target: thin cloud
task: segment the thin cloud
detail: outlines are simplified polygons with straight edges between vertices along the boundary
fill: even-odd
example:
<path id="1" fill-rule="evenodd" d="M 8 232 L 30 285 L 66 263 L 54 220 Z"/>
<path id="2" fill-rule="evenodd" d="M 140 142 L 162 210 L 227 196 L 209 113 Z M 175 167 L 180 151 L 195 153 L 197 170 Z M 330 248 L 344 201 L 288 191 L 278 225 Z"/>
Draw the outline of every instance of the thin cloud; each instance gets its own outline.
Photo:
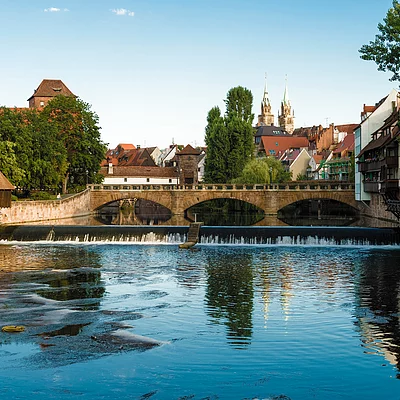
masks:
<path id="1" fill-rule="evenodd" d="M 119 16 L 128 16 L 132 17 L 134 16 L 134 12 L 123 8 L 119 8 L 117 9 L 113 9 L 110 11 Z"/>
<path id="2" fill-rule="evenodd" d="M 44 9 L 44 12 L 59 12 L 64 11 L 62 12 L 67 12 L 70 10 L 66 8 L 65 7 L 62 11 L 60 8 L 53 7 L 48 8 Z"/>

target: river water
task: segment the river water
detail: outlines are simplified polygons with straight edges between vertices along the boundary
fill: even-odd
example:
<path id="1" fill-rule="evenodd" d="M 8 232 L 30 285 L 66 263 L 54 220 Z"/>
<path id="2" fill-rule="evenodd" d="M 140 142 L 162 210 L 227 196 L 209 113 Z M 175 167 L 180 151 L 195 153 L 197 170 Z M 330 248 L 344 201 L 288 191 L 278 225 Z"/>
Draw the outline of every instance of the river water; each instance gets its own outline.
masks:
<path id="1" fill-rule="evenodd" d="M 160 244 L 44 242 L 3 242 L 0 246 L 0 325 L 24 325 L 23 333 L 0 333 L 0 398 L 27 399 L 274 399 L 400 399 L 400 246 L 204 245 L 198 245 L 191 250 L 180 250 L 176 243 Z"/>

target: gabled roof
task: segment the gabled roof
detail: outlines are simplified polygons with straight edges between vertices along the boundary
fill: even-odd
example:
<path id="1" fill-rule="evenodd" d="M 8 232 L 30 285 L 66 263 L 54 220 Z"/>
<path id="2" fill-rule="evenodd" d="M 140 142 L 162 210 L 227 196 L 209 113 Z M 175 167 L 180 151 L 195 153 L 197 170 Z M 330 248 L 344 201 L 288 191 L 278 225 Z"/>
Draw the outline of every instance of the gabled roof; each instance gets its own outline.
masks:
<path id="1" fill-rule="evenodd" d="M 263 136 L 292 136 L 285 131 L 283 127 L 279 127 L 271 125 L 262 125 L 257 128 L 257 130 L 255 135 L 256 137 Z"/>
<path id="2" fill-rule="evenodd" d="M 14 190 L 15 188 L 8 180 L 0 170 L 0 190 Z"/>
<path id="3" fill-rule="evenodd" d="M 267 156 L 272 154 L 276 154 L 284 152 L 285 150 L 292 149 L 308 148 L 309 142 L 307 138 L 303 137 L 294 137 L 291 135 L 283 136 L 262 136 L 261 138 L 262 144 Z"/>
<path id="4" fill-rule="evenodd" d="M 202 152 L 197 149 L 194 149 L 189 143 L 187 146 L 178 153 L 177 154 L 178 156 L 183 155 L 200 155 L 201 153 Z"/>
<path id="5" fill-rule="evenodd" d="M 38 88 L 34 91 L 33 95 L 28 99 L 28 101 L 34 97 L 54 97 L 58 95 L 62 95 L 72 97 L 70 96 L 75 96 L 66 86 L 61 80 L 54 80 L 44 79 L 40 84 Z"/>
<path id="6" fill-rule="evenodd" d="M 347 150 L 348 151 L 354 151 L 354 147 L 355 141 L 354 134 L 347 134 L 347 135 L 343 140 L 343 141 L 339 143 L 337 147 L 334 151 L 334 155 L 335 154 L 341 153 Z"/>
<path id="7" fill-rule="evenodd" d="M 133 144 L 121 143 L 119 144 L 118 144 L 117 148 L 120 148 L 124 150 L 124 151 L 133 150 L 131 149 L 136 149 L 136 148 Z"/>
<path id="8" fill-rule="evenodd" d="M 121 166 L 156 166 L 156 165 L 153 159 L 146 148 L 142 149 L 133 149 L 118 156 L 118 165 Z"/>
<path id="9" fill-rule="evenodd" d="M 312 157 L 316 163 L 317 164 L 321 163 L 321 162 L 324 158 L 324 156 L 320 154 L 316 154 L 312 156 Z"/>

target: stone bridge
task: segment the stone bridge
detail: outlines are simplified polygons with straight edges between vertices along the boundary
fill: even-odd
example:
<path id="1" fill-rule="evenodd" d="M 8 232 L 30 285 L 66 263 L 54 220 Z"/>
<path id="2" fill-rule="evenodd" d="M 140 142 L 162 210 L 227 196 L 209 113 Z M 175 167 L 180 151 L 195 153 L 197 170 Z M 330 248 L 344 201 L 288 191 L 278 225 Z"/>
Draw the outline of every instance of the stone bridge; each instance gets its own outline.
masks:
<path id="1" fill-rule="evenodd" d="M 313 199 L 328 200 L 335 200 L 348 205 L 360 211 L 362 205 L 355 200 L 354 185 L 349 183 L 319 181 L 314 183 L 305 183 L 291 182 L 286 184 L 264 185 L 245 185 L 211 184 L 177 186 L 173 185 L 133 185 L 129 184 L 111 185 L 89 185 L 90 193 L 90 211 L 95 211 L 109 203 L 125 199 L 143 199 L 158 203 L 169 209 L 173 215 L 184 215 L 186 210 L 195 205 L 210 200 L 223 198 L 227 199 L 235 199 L 252 204 L 260 208 L 267 215 L 276 215 L 278 211 L 288 205 L 299 201 Z"/>

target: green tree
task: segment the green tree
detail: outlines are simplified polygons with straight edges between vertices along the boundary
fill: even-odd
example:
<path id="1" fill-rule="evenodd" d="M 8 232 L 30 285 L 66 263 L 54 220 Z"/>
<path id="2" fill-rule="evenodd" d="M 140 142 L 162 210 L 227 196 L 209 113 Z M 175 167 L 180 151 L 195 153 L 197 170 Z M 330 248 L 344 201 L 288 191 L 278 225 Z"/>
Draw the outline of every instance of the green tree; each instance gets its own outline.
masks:
<path id="1" fill-rule="evenodd" d="M 225 172 L 227 169 L 227 162 L 229 154 L 230 145 L 223 117 L 221 115 L 220 107 L 214 107 L 208 112 L 205 141 L 207 148 L 207 157 L 205 161 L 205 171 L 204 180 L 207 182 L 213 182 L 222 183 L 226 181 Z"/>
<path id="2" fill-rule="evenodd" d="M 252 114 L 252 110 L 253 96 L 250 90 L 247 89 L 240 86 L 228 90 L 230 91 L 227 94 L 227 99 L 225 100 L 226 108 L 226 116 L 234 115 L 238 116 L 242 121 L 248 122 L 251 124 L 254 118 L 254 114 Z"/>
<path id="3" fill-rule="evenodd" d="M 16 144 L 15 142 L 21 131 L 21 118 L 17 111 L 3 107 L 0 110 L 0 169 L 13 185 L 18 186 L 20 185 L 26 174 L 25 170 L 21 167 L 17 157 Z"/>
<path id="4" fill-rule="evenodd" d="M 77 98 L 73 97 L 57 96 L 49 102 L 42 112 L 40 116 L 55 126 L 57 130 L 58 139 L 63 143 L 66 153 L 66 167 L 63 179 L 62 191 L 66 194 L 68 186 L 74 188 L 83 186 L 87 183 L 96 183 L 101 181 L 101 177 L 98 173 L 101 162 L 104 158 L 107 147 L 100 139 L 100 128 L 98 125 L 99 120 L 97 114 L 92 111 L 90 105 Z"/>
<path id="5" fill-rule="evenodd" d="M 252 157 L 253 151 L 253 132 L 252 123 L 254 116 L 251 112 L 253 97 L 249 90 L 239 86 L 230 90 L 225 101 L 226 107 L 225 117 L 222 117 L 219 107 L 215 107 L 208 112 L 205 140 L 207 147 L 207 157 L 205 163 L 205 182 L 221 183 L 230 182 L 239 176 L 248 160 Z"/>
<path id="6" fill-rule="evenodd" d="M 393 73 L 393 76 L 389 79 L 392 81 L 396 81 L 400 80 L 400 5 L 398 0 L 393 0 L 393 7 L 389 9 L 383 23 L 378 23 L 378 29 L 380 33 L 376 35 L 375 40 L 366 45 L 363 45 L 359 51 L 362 59 L 374 61 L 377 65 L 379 71 L 389 71 Z"/>
<path id="7" fill-rule="evenodd" d="M 31 139 L 31 156 L 29 164 L 30 178 L 25 184 L 25 188 L 29 191 L 35 189 L 59 191 L 61 188 L 63 180 L 67 170 L 67 153 L 62 141 L 59 140 L 57 127 L 53 124 L 45 119 L 37 110 L 28 110 L 25 115 L 26 120 L 29 121 L 29 132 Z"/>
<path id="8" fill-rule="evenodd" d="M 239 177 L 234 180 L 235 183 L 242 184 L 264 184 L 279 183 L 291 180 L 291 173 L 285 170 L 281 162 L 273 157 L 268 157 L 264 158 L 259 158 L 250 160 L 245 166 L 242 173 Z"/>

